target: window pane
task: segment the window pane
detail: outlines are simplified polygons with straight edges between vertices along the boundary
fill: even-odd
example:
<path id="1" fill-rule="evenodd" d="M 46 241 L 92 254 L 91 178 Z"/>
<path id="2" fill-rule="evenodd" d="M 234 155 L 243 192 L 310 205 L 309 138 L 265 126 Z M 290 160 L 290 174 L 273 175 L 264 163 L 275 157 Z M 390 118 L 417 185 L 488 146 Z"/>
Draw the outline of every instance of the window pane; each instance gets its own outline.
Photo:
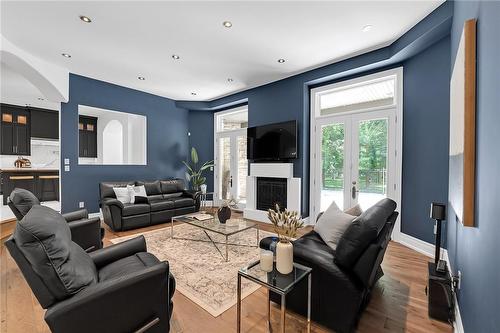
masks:
<path id="1" fill-rule="evenodd" d="M 23 125 L 27 124 L 27 117 L 25 116 L 18 115 L 17 118 L 17 123 L 20 124 L 25 124 Z"/>
<path id="2" fill-rule="evenodd" d="M 246 178 L 248 174 L 247 146 L 247 136 L 240 136 L 237 138 L 238 162 L 237 160 L 238 166 L 238 193 L 237 197 L 240 203 L 246 203 Z"/>
<path id="3" fill-rule="evenodd" d="M 321 211 L 325 211 L 330 205 L 334 201 L 340 209 L 344 209 L 344 155 L 345 133 L 345 125 L 341 123 L 327 125 L 322 127 L 322 143 L 321 152 L 322 156 L 321 201 L 320 207 Z"/>
<path id="4" fill-rule="evenodd" d="M 2 114 L 2 121 L 5 122 L 12 123 L 12 114 L 11 114 L 6 113 Z"/>
<path id="5" fill-rule="evenodd" d="M 242 111 L 237 111 L 216 116 L 218 117 L 217 122 L 218 126 L 217 130 L 218 132 L 230 130 L 241 129 L 248 127 L 248 110 L 240 110 Z"/>
<path id="6" fill-rule="evenodd" d="M 219 183 L 220 188 L 219 191 L 220 195 L 220 199 L 230 199 L 231 196 L 230 191 L 231 190 L 230 183 L 230 162 L 231 158 L 230 153 L 230 138 L 227 137 L 219 139 L 219 155 L 220 153 L 219 159 L 220 163 L 219 172 L 219 179 L 221 180 Z"/>
<path id="7" fill-rule="evenodd" d="M 388 119 L 378 119 L 359 122 L 359 164 L 358 189 L 359 191 L 358 202 L 364 211 L 387 196 L 387 164 L 388 142 Z"/>
<path id="8" fill-rule="evenodd" d="M 349 111 L 376 107 L 394 105 L 394 90 L 395 82 L 394 78 L 381 80 L 361 85 L 342 87 L 321 95 L 320 98 L 320 115 L 326 115 Z"/>

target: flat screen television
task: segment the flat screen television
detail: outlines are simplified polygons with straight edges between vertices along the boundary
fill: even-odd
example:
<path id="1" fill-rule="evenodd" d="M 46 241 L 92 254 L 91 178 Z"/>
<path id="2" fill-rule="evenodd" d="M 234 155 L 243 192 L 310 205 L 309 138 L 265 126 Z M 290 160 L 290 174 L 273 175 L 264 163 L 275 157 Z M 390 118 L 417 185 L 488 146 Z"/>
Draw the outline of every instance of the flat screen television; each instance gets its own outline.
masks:
<path id="1" fill-rule="evenodd" d="M 247 159 L 254 161 L 274 161 L 296 159 L 297 157 L 297 122 L 294 120 L 285 122 L 271 124 L 247 128 Z"/>

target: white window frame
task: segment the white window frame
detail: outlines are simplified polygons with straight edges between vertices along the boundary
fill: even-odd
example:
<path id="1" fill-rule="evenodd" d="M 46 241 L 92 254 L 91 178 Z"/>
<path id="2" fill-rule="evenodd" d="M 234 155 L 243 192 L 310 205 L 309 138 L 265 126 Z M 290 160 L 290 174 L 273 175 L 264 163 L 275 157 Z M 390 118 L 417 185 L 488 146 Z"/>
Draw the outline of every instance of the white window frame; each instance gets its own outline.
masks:
<path id="1" fill-rule="evenodd" d="M 395 174 L 396 184 L 390 184 L 395 187 L 395 200 L 401 213 L 402 163 L 403 145 L 403 67 L 399 67 L 392 69 L 383 71 L 372 74 L 319 87 L 310 90 L 310 104 L 311 108 L 310 117 L 310 178 L 309 193 L 310 205 L 309 209 L 311 217 L 319 214 L 315 196 L 316 164 L 316 155 L 317 135 L 315 131 L 320 120 L 331 117 L 376 111 L 391 108 L 395 108 L 396 112 L 396 134 L 395 151 L 393 152 L 396 156 L 395 161 Z M 368 83 L 380 81 L 390 76 L 394 77 L 395 81 L 394 90 L 394 104 L 354 110 L 325 115 L 321 115 L 321 110 L 320 99 L 321 95 L 329 93 L 338 89 L 368 84 Z M 400 213 L 394 227 L 393 236 L 395 240 L 400 239 L 401 231 L 401 215 Z M 309 224 L 315 224 L 314 217 L 309 219 Z"/>
<path id="2" fill-rule="evenodd" d="M 218 140 L 222 137 L 230 137 L 234 138 L 242 135 L 247 133 L 247 128 L 227 130 L 223 131 L 219 131 L 219 116 L 246 111 L 248 116 L 248 105 L 244 105 L 238 107 L 214 113 L 214 140 L 213 144 L 214 150 L 214 193 L 213 200 L 215 205 L 220 205 L 221 201 L 219 198 L 219 169 L 220 165 L 218 159 Z"/>

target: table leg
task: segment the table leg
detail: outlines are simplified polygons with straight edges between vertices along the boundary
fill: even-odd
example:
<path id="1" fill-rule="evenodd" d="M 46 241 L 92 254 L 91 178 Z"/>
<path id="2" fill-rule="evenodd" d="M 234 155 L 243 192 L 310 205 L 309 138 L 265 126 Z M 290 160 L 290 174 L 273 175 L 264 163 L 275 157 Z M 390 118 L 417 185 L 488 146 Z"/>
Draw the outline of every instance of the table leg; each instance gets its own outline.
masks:
<path id="1" fill-rule="evenodd" d="M 225 238 L 226 246 L 226 263 L 228 260 L 228 238 L 227 234 Z"/>
<path id="2" fill-rule="evenodd" d="M 270 291 L 268 288 L 267 293 L 267 328 L 269 333 L 273 332 L 272 331 L 271 322 L 271 308 Z"/>
<path id="3" fill-rule="evenodd" d="M 281 298 L 281 333 L 285 333 L 285 326 L 286 308 L 286 295 L 282 295 Z"/>
<path id="4" fill-rule="evenodd" d="M 256 228 L 257 242 L 257 249 L 259 246 L 259 228 L 258 224 Z"/>
<path id="5" fill-rule="evenodd" d="M 311 331 L 311 284 L 312 276 L 311 272 L 308 276 L 308 302 L 307 321 L 307 333 L 310 333 Z"/>
<path id="6" fill-rule="evenodd" d="M 237 280 L 237 333 L 240 333 L 241 327 L 241 277 L 238 273 Z"/>
<path id="7" fill-rule="evenodd" d="M 173 217 L 171 217 L 171 237 L 173 240 Z"/>

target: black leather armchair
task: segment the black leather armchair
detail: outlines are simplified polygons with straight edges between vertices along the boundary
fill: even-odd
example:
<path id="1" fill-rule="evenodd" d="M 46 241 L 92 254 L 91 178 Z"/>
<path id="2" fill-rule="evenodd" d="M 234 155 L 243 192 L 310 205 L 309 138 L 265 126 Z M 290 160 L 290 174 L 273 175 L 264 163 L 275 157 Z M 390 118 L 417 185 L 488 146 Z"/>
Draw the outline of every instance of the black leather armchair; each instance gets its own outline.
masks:
<path id="1" fill-rule="evenodd" d="M 101 226 L 99 217 L 89 218 L 87 209 L 81 209 L 76 211 L 62 214 L 63 217 L 68 223 L 71 233 L 72 240 L 83 248 L 87 252 L 93 251 L 102 248 L 102 240 L 106 231 Z M 40 205 L 39 201 L 34 194 L 27 190 L 23 189 L 15 188 L 11 193 L 7 200 L 7 203 L 19 222 L 29 211 L 34 205 Z"/>
<path id="2" fill-rule="evenodd" d="M 358 219 L 366 223 L 381 209 L 388 212 L 381 222 L 382 228 L 368 246 L 363 248 L 360 255 L 351 267 L 342 266 L 336 260 L 336 251 L 329 247 L 315 231 L 311 231 L 293 242 L 294 261 L 312 268 L 312 320 L 338 332 L 353 332 L 360 316 L 370 299 L 372 288 L 383 274 L 381 266 L 398 213 L 394 211 L 395 203 L 389 201 L 382 201 L 362 214 Z M 303 280 L 286 297 L 287 308 L 302 315 L 307 316 L 307 281 Z M 261 240 L 260 247 L 268 249 L 271 241 L 269 237 Z M 269 294 L 273 302 L 280 303 L 279 295 L 273 293 Z"/>
<path id="3" fill-rule="evenodd" d="M 168 332 L 170 317 L 172 313 L 172 297 L 175 291 L 175 280 L 169 273 L 169 262 L 161 262 L 153 255 L 146 251 L 146 244 L 143 236 L 87 254 L 71 240 L 68 226 L 60 214 L 44 206 L 34 206 L 26 216 L 19 222 L 13 235 L 4 243 L 19 267 L 39 302 L 46 311 L 45 319 L 52 332 L 70 332 L 74 333 L 99 332 L 115 333 L 122 332 Z"/>

